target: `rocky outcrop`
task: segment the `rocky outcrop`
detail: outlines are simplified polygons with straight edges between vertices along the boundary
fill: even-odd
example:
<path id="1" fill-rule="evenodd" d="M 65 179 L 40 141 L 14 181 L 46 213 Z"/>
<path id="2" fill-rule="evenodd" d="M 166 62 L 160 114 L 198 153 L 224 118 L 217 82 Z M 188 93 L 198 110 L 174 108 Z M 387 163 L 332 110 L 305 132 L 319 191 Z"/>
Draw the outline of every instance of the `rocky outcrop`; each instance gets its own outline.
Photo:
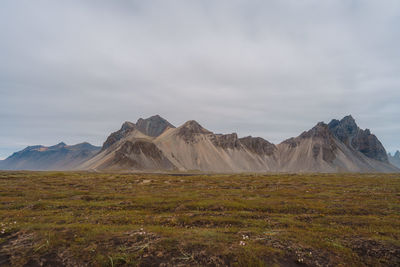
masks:
<path id="1" fill-rule="evenodd" d="M 256 154 L 261 155 L 266 155 L 271 156 L 276 150 L 277 149 L 275 145 L 260 137 L 256 137 L 248 136 L 239 139 L 239 142 L 250 151 Z"/>
<path id="2" fill-rule="evenodd" d="M 168 128 L 176 128 L 166 120 L 159 116 L 160 115 L 156 115 L 145 119 L 140 118 L 136 123 L 136 128 L 143 133 L 147 135 L 152 137 L 156 137 L 160 135 Z"/>
<path id="3" fill-rule="evenodd" d="M 371 134 L 370 130 L 368 129 L 363 130 L 359 128 L 352 116 L 347 116 L 340 120 L 332 120 L 328 125 L 331 132 L 343 143 L 350 148 L 354 149 L 362 153 L 366 156 L 372 159 L 383 162 L 388 163 L 388 157 L 385 149 L 381 143 L 375 135 Z"/>
<path id="4" fill-rule="evenodd" d="M 211 136 L 211 139 L 215 146 L 220 147 L 224 149 L 234 149 L 239 147 L 240 145 L 240 143 L 238 137 L 236 133 L 231 133 L 233 134 L 215 134 Z"/>
<path id="5" fill-rule="evenodd" d="M 196 142 L 196 136 L 203 134 L 211 134 L 211 132 L 202 127 L 199 123 L 193 120 L 190 120 L 185 123 L 177 129 L 178 131 L 178 135 L 184 140 L 188 143 L 192 143 Z"/>

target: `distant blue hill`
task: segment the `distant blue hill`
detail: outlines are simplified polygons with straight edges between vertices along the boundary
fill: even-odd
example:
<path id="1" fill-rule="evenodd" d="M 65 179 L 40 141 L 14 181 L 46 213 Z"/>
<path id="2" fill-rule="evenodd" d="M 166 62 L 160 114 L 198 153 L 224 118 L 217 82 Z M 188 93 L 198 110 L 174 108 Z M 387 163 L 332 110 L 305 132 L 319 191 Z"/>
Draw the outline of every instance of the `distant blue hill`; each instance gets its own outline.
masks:
<path id="1" fill-rule="evenodd" d="M 0 161 L 0 169 L 3 170 L 70 170 L 75 168 L 80 164 L 93 156 L 100 151 L 100 147 L 93 146 L 87 142 L 69 146 L 62 142 L 56 145 L 47 147 L 41 145 L 29 146 L 22 150 L 14 153 L 4 160 Z"/>

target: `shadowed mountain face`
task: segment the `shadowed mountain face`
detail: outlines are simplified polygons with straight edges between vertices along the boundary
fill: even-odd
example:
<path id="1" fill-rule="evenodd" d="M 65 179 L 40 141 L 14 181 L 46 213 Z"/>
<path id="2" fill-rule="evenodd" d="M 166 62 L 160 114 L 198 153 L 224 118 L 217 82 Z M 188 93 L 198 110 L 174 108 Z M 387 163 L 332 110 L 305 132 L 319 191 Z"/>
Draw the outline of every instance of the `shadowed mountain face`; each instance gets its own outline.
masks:
<path id="1" fill-rule="evenodd" d="M 0 169 L 11 170 L 69 170 L 74 169 L 83 162 L 95 155 L 101 149 L 88 143 L 83 143 L 75 145 L 69 146 L 62 142 L 56 145 L 48 147 L 44 146 L 30 146 L 21 151 L 15 153 L 6 159 L 0 162 Z"/>
<path id="2" fill-rule="evenodd" d="M 145 119 L 140 118 L 136 123 L 136 128 L 140 131 L 146 135 L 153 137 L 156 137 L 160 135 L 168 128 L 176 128 L 166 120 L 159 116 L 160 115 L 156 115 L 149 118 Z"/>
<path id="3" fill-rule="evenodd" d="M 396 153 L 392 156 L 390 153 L 388 154 L 389 162 L 395 166 L 399 168 L 400 168 L 400 151 L 396 151 Z"/>
<path id="4" fill-rule="evenodd" d="M 332 132 L 338 139 L 349 147 L 361 152 L 368 157 L 376 160 L 388 163 L 388 157 L 385 149 L 381 143 L 375 135 L 371 134 L 370 130 L 368 129 L 363 130 L 358 127 L 353 117 L 351 116 L 347 116 L 340 120 L 333 120 L 329 123 L 328 127 Z"/>

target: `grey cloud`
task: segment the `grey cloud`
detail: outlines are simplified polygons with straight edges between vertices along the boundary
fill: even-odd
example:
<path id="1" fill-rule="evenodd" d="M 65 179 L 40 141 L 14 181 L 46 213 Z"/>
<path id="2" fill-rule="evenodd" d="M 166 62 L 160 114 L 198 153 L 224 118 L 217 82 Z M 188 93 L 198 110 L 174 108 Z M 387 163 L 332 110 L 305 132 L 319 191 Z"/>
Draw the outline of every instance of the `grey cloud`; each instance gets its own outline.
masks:
<path id="1" fill-rule="evenodd" d="M 400 79 L 398 75 L 400 68 L 400 1 L 347 0 L 265 1 L 182 1 L 98 1 L 53 1 L 3 0 L 0 5 L 0 125 L 0 158 L 28 144 L 53 144 L 62 140 L 68 143 L 87 141 L 100 145 L 108 133 L 118 128 L 122 122 L 159 113 L 176 126 L 189 119 L 195 119 L 214 132 L 237 132 L 241 135 L 259 135 L 275 143 L 296 135 L 318 122 L 353 114 L 361 126 L 371 128 L 390 152 L 400 148 L 398 138 L 400 110 Z"/>

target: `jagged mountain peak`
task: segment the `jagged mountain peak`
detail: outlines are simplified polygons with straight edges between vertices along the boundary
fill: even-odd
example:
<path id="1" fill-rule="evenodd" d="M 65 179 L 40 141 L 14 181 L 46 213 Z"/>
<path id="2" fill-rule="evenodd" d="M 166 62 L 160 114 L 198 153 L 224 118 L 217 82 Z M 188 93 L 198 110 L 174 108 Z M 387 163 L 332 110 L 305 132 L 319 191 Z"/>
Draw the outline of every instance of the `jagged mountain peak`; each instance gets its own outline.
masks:
<path id="1" fill-rule="evenodd" d="M 184 139 L 187 143 L 190 143 L 195 142 L 196 138 L 195 137 L 202 134 L 211 134 L 213 133 L 204 128 L 197 122 L 194 120 L 189 120 L 179 127 L 177 129 L 177 135 Z"/>
<path id="2" fill-rule="evenodd" d="M 120 140 L 128 136 L 132 131 L 136 130 L 148 136 L 152 137 L 156 137 L 160 135 L 168 128 L 176 128 L 166 120 L 159 115 L 155 115 L 145 119 L 139 118 L 136 124 L 129 121 L 124 122 L 119 130 L 109 135 L 103 145 L 102 151 L 107 149 Z"/>
<path id="3" fill-rule="evenodd" d="M 338 138 L 342 141 L 344 141 L 341 139 L 345 139 L 345 136 L 351 134 L 355 134 L 359 129 L 359 128 L 355 120 L 352 116 L 353 115 L 350 115 L 346 116 L 340 120 L 334 119 L 327 126 L 331 129 L 335 129 L 340 128 L 340 130 L 336 133 L 338 134 Z"/>
<path id="4" fill-rule="evenodd" d="M 398 150 L 397 150 L 394 155 L 394 157 L 400 159 L 400 151 Z"/>
<path id="5" fill-rule="evenodd" d="M 368 129 L 363 130 L 358 127 L 353 117 L 350 115 L 345 117 L 341 121 L 336 120 L 332 120 L 328 125 L 331 132 L 342 142 L 349 147 L 358 151 L 362 153 L 368 157 L 382 162 L 388 163 L 388 156 L 385 149 L 381 143 L 376 136 L 372 134 L 370 130 Z"/>
<path id="6" fill-rule="evenodd" d="M 121 130 L 125 131 L 128 130 L 133 129 L 135 128 L 135 124 L 129 121 L 126 121 L 122 124 L 121 129 Z"/>
<path id="7" fill-rule="evenodd" d="M 190 120 L 186 122 L 181 126 L 179 127 L 180 129 L 181 130 L 195 134 L 205 134 L 212 133 L 200 125 L 197 121 L 193 120 Z"/>
<path id="8" fill-rule="evenodd" d="M 353 116 L 352 115 L 348 115 L 344 117 L 341 119 L 342 124 L 343 123 L 356 124 L 356 122 Z"/>
<path id="9" fill-rule="evenodd" d="M 165 119 L 160 116 L 158 114 L 145 119 L 140 118 L 136 123 L 136 126 L 138 130 L 147 135 L 152 137 L 156 137 L 160 135 L 168 128 L 175 128 L 175 126 L 174 126 Z"/>
<path id="10" fill-rule="evenodd" d="M 161 115 L 156 114 L 156 115 L 151 116 L 145 119 L 141 118 L 138 119 L 136 123 L 136 124 L 140 123 L 144 121 L 166 121 L 165 119 L 160 116 Z"/>

